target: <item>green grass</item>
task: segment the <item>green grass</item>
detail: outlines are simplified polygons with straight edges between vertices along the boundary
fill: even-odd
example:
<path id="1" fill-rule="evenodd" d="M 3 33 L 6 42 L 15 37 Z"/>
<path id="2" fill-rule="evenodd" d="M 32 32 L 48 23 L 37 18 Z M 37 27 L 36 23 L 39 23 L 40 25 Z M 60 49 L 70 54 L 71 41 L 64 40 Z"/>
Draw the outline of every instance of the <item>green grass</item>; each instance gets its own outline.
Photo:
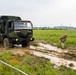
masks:
<path id="1" fill-rule="evenodd" d="M 56 69 L 53 68 L 53 64 L 51 64 L 49 60 L 44 58 L 40 58 L 35 56 L 26 54 L 26 55 L 22 57 L 19 55 L 14 55 L 10 52 L 5 52 L 1 54 L 0 55 L 0 59 L 14 66 L 15 67 L 20 69 L 25 72 L 29 75 L 76 75 L 76 71 L 74 70 L 72 70 L 63 66 L 60 67 Z M 17 71 L 12 69 L 12 68 L 6 66 L 0 63 L 0 75 L 23 75 Z"/>
<path id="2" fill-rule="evenodd" d="M 65 35 L 66 34 L 68 36 L 66 42 L 65 43 L 65 47 L 71 49 L 71 48 L 76 49 L 75 47 L 76 45 L 76 41 L 75 43 L 76 39 L 76 30 L 34 30 L 34 36 L 36 40 L 42 40 L 46 42 L 47 43 L 54 45 L 55 42 L 59 48 L 60 46 L 60 40 L 59 40 L 61 36 Z"/>

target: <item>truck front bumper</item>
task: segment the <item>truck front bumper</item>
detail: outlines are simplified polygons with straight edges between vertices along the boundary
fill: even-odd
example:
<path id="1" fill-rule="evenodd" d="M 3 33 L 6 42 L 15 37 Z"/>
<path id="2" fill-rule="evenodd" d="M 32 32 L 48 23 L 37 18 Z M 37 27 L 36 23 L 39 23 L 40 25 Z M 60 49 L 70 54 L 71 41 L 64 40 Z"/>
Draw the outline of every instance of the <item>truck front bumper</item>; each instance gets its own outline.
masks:
<path id="1" fill-rule="evenodd" d="M 22 42 L 33 41 L 36 39 L 34 38 L 26 38 L 28 39 L 24 38 L 11 38 L 10 41 L 11 43 L 16 44 L 21 44 Z"/>

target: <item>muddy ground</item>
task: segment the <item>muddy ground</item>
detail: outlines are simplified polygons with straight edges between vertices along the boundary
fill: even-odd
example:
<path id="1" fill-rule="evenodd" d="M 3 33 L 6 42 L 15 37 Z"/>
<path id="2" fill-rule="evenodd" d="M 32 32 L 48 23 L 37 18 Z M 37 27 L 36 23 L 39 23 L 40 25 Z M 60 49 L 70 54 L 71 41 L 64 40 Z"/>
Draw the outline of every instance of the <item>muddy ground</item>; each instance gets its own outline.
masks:
<path id="1" fill-rule="evenodd" d="M 26 54 L 31 54 L 39 57 L 43 57 L 49 59 L 51 63 L 52 61 L 53 65 L 54 63 L 56 67 L 62 65 L 67 66 L 65 67 L 70 67 L 73 69 L 76 69 L 76 57 L 74 56 L 73 55 L 69 50 L 65 49 L 58 48 L 54 46 L 48 45 L 50 44 L 45 44 L 41 42 L 38 42 L 39 45 L 37 46 L 30 45 L 29 47 L 24 47 L 23 49 L 21 45 L 17 45 L 14 47 L 7 50 L 3 48 L 3 47 L 0 43 L 0 53 L 7 51 L 11 51 L 14 55 L 19 54 L 20 56 L 24 56 Z M 70 65 L 71 63 L 71 66 Z"/>
<path id="2" fill-rule="evenodd" d="M 20 55 L 25 53 L 28 52 L 29 52 L 31 55 L 32 51 L 36 51 L 49 54 L 53 54 L 59 57 L 60 58 L 64 58 L 64 59 L 76 61 L 76 57 L 72 55 L 72 53 L 68 51 L 70 50 L 58 48 L 54 46 L 52 46 L 48 44 L 46 44 L 39 42 L 39 46 L 35 46 L 31 45 L 28 47 L 23 47 L 20 45 L 14 46 L 13 48 L 7 49 L 9 50 L 4 49 L 2 44 L 0 44 L 0 53 L 4 52 L 5 51 L 10 51 L 14 53 L 12 54 L 16 54 L 17 51 Z"/>

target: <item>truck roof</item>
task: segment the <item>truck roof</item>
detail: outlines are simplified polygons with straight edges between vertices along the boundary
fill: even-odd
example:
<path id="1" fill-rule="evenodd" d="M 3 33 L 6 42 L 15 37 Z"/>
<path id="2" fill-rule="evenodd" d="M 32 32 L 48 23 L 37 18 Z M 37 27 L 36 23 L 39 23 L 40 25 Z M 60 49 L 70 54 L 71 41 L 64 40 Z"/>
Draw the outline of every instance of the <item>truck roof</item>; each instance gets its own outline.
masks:
<path id="1" fill-rule="evenodd" d="M 28 20 L 17 20 L 16 23 L 17 21 L 20 22 L 32 22 Z"/>
<path id="2" fill-rule="evenodd" d="M 4 20 L 2 21 L 13 20 L 21 20 L 21 18 L 17 16 L 9 16 L 3 15 L 5 16 L 0 16 L 0 19 Z"/>

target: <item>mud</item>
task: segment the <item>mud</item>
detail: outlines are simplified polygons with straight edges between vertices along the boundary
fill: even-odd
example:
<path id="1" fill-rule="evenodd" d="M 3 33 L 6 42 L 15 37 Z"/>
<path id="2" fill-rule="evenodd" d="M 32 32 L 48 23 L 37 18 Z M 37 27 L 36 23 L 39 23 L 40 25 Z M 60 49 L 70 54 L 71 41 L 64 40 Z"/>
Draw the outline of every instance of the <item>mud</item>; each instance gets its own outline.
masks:
<path id="1" fill-rule="evenodd" d="M 51 60 L 50 61 L 51 63 L 55 64 L 54 67 L 57 67 L 62 65 L 76 70 L 76 61 L 75 60 L 76 60 L 76 58 L 75 58 L 70 55 L 69 50 L 66 49 L 63 50 L 63 49 L 57 48 L 57 47 L 48 44 L 41 43 L 41 42 L 39 43 L 40 46 L 39 47 L 35 47 L 35 46 L 30 46 L 30 49 L 32 49 L 32 50 L 40 50 L 41 51 L 41 50 L 47 50 L 48 51 L 51 51 L 47 53 L 37 52 L 37 51 L 32 51 L 33 52 L 33 55 L 39 56 L 38 57 L 43 57 Z M 70 65 L 70 64 L 72 64 Z M 71 66 L 72 65 L 72 66 Z"/>
<path id="2" fill-rule="evenodd" d="M 58 48 L 55 46 L 53 46 L 49 44 L 44 44 L 40 42 L 39 43 L 40 46 L 39 47 L 35 46 L 30 45 L 32 46 L 30 46 L 31 49 L 44 50 L 54 51 L 59 53 L 63 52 L 67 53 L 69 51 L 67 49 L 63 50 L 65 49 Z"/>
<path id="3" fill-rule="evenodd" d="M 69 55 L 68 56 L 69 51 L 67 50 L 63 50 L 54 46 L 52 46 L 48 44 L 44 44 L 40 42 L 39 45 L 41 46 L 32 46 L 31 44 L 29 48 L 22 48 L 21 45 L 19 47 L 17 46 L 13 48 L 12 48 L 9 50 L 7 51 L 11 51 L 14 55 L 19 54 L 21 57 L 25 55 L 26 54 L 31 54 L 39 57 L 43 57 L 49 59 L 51 63 L 55 64 L 54 65 L 54 68 L 58 67 L 62 65 L 76 70 L 76 61 L 71 59 L 73 58 Z M 0 48 L 0 51 L 6 51 L 4 49 Z M 45 53 L 45 51 L 48 51 L 48 53 Z M 41 52 L 42 49 L 44 52 Z M 66 55 L 67 53 L 67 57 Z M 39 51 L 36 51 L 37 50 Z M 66 56 L 66 57 L 65 58 L 65 56 Z M 69 58 L 69 59 L 68 60 L 68 58 Z M 71 65 L 72 65 L 72 66 L 71 67 Z"/>
<path id="4" fill-rule="evenodd" d="M 57 57 L 57 56 L 52 54 L 48 54 L 36 51 L 32 51 L 33 55 L 40 57 L 43 57 L 51 60 L 49 61 L 54 64 L 54 68 L 56 68 L 62 65 L 70 68 L 76 70 L 76 61 L 67 60 L 62 58 Z M 71 63 L 73 66 L 70 66 Z"/>

